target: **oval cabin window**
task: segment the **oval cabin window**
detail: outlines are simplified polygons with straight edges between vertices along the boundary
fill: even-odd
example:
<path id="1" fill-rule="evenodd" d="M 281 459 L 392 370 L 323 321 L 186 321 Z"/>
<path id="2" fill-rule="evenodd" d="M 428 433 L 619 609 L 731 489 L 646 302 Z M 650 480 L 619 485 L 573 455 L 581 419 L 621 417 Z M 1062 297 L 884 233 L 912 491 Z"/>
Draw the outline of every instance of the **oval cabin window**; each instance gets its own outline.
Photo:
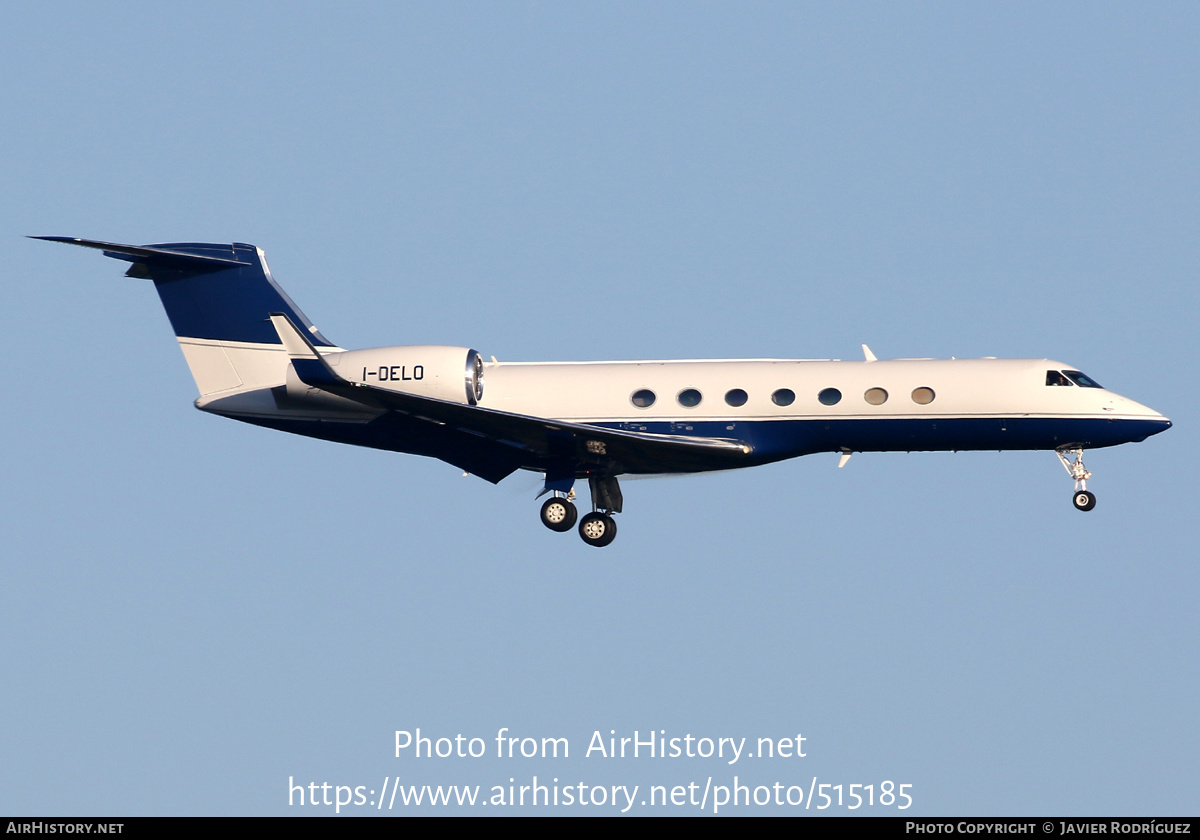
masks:
<path id="1" fill-rule="evenodd" d="M 865 392 L 864 399 L 868 404 L 877 406 L 885 403 L 888 397 L 887 392 L 881 388 L 871 388 Z"/>
<path id="2" fill-rule="evenodd" d="M 647 408 L 653 405 L 656 399 L 655 393 L 648 389 L 640 389 L 631 395 L 631 402 L 636 406 L 640 408 Z"/>
<path id="3" fill-rule="evenodd" d="M 935 398 L 935 394 L 933 390 L 927 387 L 920 387 L 913 390 L 911 395 L 914 402 L 921 405 L 927 405 L 933 402 Z"/>
<path id="4" fill-rule="evenodd" d="M 828 406 L 836 405 L 841 400 L 842 396 L 841 392 L 835 388 L 827 388 L 818 393 L 818 399 L 821 404 Z"/>

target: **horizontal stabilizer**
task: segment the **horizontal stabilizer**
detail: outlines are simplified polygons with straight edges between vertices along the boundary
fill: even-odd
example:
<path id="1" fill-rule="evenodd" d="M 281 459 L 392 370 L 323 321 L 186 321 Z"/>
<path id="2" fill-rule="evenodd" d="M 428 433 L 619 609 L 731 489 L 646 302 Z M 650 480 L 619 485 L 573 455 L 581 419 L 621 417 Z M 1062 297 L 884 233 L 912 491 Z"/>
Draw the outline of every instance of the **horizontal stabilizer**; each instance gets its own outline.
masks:
<path id="1" fill-rule="evenodd" d="M 228 252 L 229 256 L 173 250 L 162 247 L 143 247 L 66 237 L 46 236 L 32 236 L 27 238 L 77 245 L 102 251 L 105 256 L 137 263 L 153 264 L 179 270 L 208 271 L 250 266 L 254 266 L 255 262 L 238 259 L 233 246 L 204 246 L 205 250 L 223 248 Z"/>
<path id="2" fill-rule="evenodd" d="M 177 336 L 182 340 L 233 342 L 241 344 L 277 345 L 280 340 L 268 320 L 270 312 L 285 312 L 290 320 L 308 331 L 314 343 L 320 346 L 331 346 L 273 279 L 261 249 L 246 243 L 164 243 L 138 246 L 59 236 L 39 236 L 28 238 L 74 245 L 101 251 L 105 256 L 132 263 L 125 276 L 152 280 Z"/>

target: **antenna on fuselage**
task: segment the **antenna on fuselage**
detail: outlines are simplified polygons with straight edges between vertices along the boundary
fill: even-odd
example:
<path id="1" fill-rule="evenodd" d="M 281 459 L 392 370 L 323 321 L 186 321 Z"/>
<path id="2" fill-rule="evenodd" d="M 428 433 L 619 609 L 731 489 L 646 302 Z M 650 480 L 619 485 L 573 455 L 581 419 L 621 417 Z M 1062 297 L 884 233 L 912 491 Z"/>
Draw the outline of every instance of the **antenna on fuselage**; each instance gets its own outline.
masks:
<path id="1" fill-rule="evenodd" d="M 866 344 L 861 345 L 866 362 L 873 362 L 878 360 L 874 354 Z"/>

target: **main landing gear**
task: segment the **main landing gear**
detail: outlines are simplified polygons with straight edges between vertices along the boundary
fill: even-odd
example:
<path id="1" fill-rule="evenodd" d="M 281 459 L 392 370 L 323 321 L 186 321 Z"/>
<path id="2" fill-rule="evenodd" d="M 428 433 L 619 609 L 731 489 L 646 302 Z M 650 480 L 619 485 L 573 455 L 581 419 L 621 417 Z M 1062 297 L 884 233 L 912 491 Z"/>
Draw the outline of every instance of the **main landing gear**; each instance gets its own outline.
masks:
<path id="1" fill-rule="evenodd" d="M 617 528 L 615 520 L 606 512 L 594 511 L 585 515 L 579 523 L 579 533 L 585 543 L 597 547 L 603 547 L 608 545 L 615 539 Z"/>
<path id="2" fill-rule="evenodd" d="M 560 491 L 554 491 L 554 495 L 543 503 L 540 513 L 541 522 L 548 528 L 557 532 L 568 532 L 578 520 L 578 532 L 586 544 L 598 547 L 608 546 L 616 537 L 617 527 L 612 515 L 622 510 L 622 496 L 616 477 L 602 477 L 589 476 L 593 510 L 579 519 L 577 509 L 573 502 L 575 498 L 574 488 L 564 494 Z"/>
<path id="3" fill-rule="evenodd" d="M 542 523 L 551 530 L 558 532 L 568 531 L 575 525 L 578 515 L 576 507 L 571 501 L 574 497 L 573 489 L 567 496 L 561 497 L 557 495 L 547 500 L 541 507 L 540 515 Z"/>
<path id="4" fill-rule="evenodd" d="M 1082 511 L 1090 511 L 1096 506 L 1096 495 L 1086 489 L 1086 483 L 1093 475 L 1083 466 L 1083 449 L 1074 449 L 1072 450 L 1056 450 L 1057 455 L 1067 471 L 1075 481 L 1075 492 L 1073 498 L 1074 507 Z M 1074 460 L 1069 459 L 1067 455 L 1075 455 Z"/>

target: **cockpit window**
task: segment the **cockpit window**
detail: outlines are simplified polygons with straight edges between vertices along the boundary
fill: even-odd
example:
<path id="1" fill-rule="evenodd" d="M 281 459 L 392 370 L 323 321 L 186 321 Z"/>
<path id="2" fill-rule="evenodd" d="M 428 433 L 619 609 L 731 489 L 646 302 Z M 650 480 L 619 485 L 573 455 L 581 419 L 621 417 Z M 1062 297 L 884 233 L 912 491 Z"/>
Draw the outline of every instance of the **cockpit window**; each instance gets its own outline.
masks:
<path id="1" fill-rule="evenodd" d="M 1062 373 L 1080 387 L 1102 389 L 1102 386 L 1081 372 L 1076 370 L 1066 370 Z"/>
<path id="2" fill-rule="evenodd" d="M 1055 370 L 1048 370 L 1046 376 L 1046 386 L 1071 386 L 1072 384 L 1062 372 Z"/>

